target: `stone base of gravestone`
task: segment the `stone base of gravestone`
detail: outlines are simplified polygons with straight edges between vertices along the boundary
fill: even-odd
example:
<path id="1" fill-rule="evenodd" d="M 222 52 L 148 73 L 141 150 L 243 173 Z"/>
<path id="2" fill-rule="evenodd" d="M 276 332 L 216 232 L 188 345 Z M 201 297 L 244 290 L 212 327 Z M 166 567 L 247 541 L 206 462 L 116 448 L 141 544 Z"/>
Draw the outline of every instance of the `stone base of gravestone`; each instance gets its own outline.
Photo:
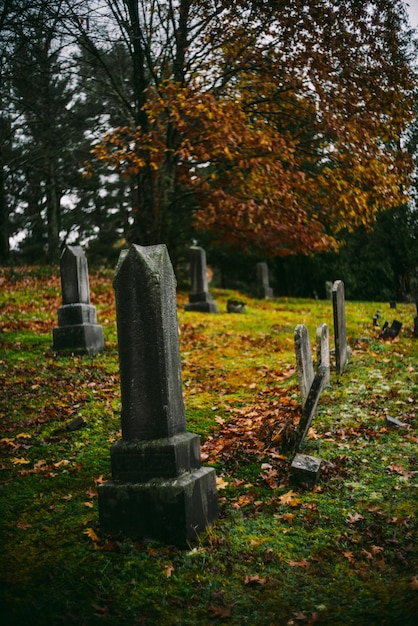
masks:
<path id="1" fill-rule="evenodd" d="M 321 460 L 311 456 L 300 454 L 296 454 L 292 463 L 290 470 L 290 482 L 291 486 L 298 486 L 311 489 L 316 485 L 320 472 Z"/>
<path id="2" fill-rule="evenodd" d="M 414 336 L 417 337 L 418 337 L 418 316 L 414 317 Z"/>
<path id="3" fill-rule="evenodd" d="M 57 352 L 68 352 L 80 354 L 87 354 L 91 355 L 96 354 L 104 349 L 104 342 L 103 329 L 97 322 L 96 309 L 94 305 L 77 303 L 64 305 L 58 308 L 58 328 L 53 328 L 53 349 Z"/>
<path id="4" fill-rule="evenodd" d="M 215 469 L 202 467 L 172 479 L 153 479 L 143 483 L 124 482 L 112 480 L 100 485 L 98 490 L 99 504 L 99 519 L 101 528 L 105 531 L 113 534 L 121 532 L 134 539 L 143 540 L 155 540 L 185 548 L 211 523 L 216 519 L 218 512 Z"/>
<path id="5" fill-rule="evenodd" d="M 189 303 L 185 305 L 185 311 L 192 311 L 203 312 L 216 313 L 218 312 L 218 308 L 211 295 L 209 292 L 203 292 L 201 293 L 193 293 L 189 294 Z"/>

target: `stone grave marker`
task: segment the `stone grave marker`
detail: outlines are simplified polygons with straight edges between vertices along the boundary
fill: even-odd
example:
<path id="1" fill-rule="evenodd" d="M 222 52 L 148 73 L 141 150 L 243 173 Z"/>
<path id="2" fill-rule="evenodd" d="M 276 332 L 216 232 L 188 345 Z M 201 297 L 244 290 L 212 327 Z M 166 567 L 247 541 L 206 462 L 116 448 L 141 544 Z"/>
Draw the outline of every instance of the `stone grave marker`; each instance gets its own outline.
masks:
<path id="1" fill-rule="evenodd" d="M 398 320 L 394 320 L 389 328 L 388 323 L 389 322 L 385 322 L 384 326 L 382 328 L 382 332 L 380 336 L 381 338 L 386 339 L 390 338 L 392 339 L 397 337 L 402 327 L 402 323 Z"/>
<path id="2" fill-rule="evenodd" d="M 218 312 L 218 308 L 211 295 L 208 289 L 207 269 L 206 260 L 206 253 L 204 249 L 200 247 L 194 246 L 190 248 L 190 264 L 191 286 L 191 291 L 189 295 L 189 303 L 185 305 L 185 311 L 196 311 L 212 313 Z"/>
<path id="3" fill-rule="evenodd" d="M 268 299 L 273 297 L 273 291 L 269 284 L 269 272 L 267 264 L 264 262 L 259 262 L 256 266 L 257 288 L 257 298 L 262 299 Z"/>
<path id="4" fill-rule="evenodd" d="M 330 379 L 330 360 L 329 337 L 329 330 L 327 324 L 324 323 L 317 326 L 316 333 L 316 365 L 317 369 L 321 367 L 325 368 L 324 386 L 328 384 Z"/>
<path id="5" fill-rule="evenodd" d="M 312 489 L 316 483 L 320 473 L 321 460 L 314 457 L 297 453 L 292 462 L 290 470 L 290 485 Z"/>
<path id="6" fill-rule="evenodd" d="M 121 253 L 116 269 L 114 283 L 116 303 L 122 408 L 121 414 L 122 440 L 115 443 L 111 449 L 112 479 L 99 486 L 99 522 L 104 531 L 112 533 L 123 532 L 130 537 L 144 540 L 153 539 L 184 548 L 218 516 L 215 469 L 201 466 L 199 437 L 186 431 L 185 407 L 183 402 L 175 284 L 175 279 L 166 245 L 144 247 L 133 245 Z"/>
<path id="7" fill-rule="evenodd" d="M 336 361 L 336 368 L 337 374 L 342 374 L 344 371 L 348 361 L 348 348 L 346 338 L 346 327 L 345 304 L 344 282 L 340 280 L 338 280 L 333 283 L 332 293 L 334 328 L 335 351 Z"/>
<path id="8" fill-rule="evenodd" d="M 60 268 L 62 292 L 62 306 L 58 308 L 58 328 L 53 328 L 53 349 L 58 352 L 67 352 L 93 355 L 104 349 L 103 329 L 97 322 L 96 307 L 90 304 L 90 296 L 87 261 L 83 249 L 79 246 L 66 246 L 60 260 Z"/>
<path id="9" fill-rule="evenodd" d="M 332 288 L 333 284 L 332 281 L 326 281 L 325 283 L 325 287 L 326 299 L 331 301 L 332 299 Z"/>
<path id="10" fill-rule="evenodd" d="M 305 405 L 314 377 L 314 372 L 311 349 L 308 330 L 304 324 L 299 324 L 295 327 L 294 338 L 295 350 L 297 370 L 302 407 Z"/>
<path id="11" fill-rule="evenodd" d="M 315 375 L 306 400 L 302 408 L 302 414 L 298 428 L 297 447 L 299 447 L 303 441 L 310 427 L 312 420 L 316 413 L 320 396 L 326 384 L 327 368 L 320 366 Z"/>

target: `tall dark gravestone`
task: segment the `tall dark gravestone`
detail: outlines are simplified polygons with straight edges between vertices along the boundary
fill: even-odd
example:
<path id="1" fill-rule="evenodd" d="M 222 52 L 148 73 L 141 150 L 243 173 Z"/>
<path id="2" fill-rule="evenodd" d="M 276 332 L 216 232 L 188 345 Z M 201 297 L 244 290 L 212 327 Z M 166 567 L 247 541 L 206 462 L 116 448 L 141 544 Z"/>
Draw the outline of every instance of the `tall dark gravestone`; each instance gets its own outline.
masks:
<path id="1" fill-rule="evenodd" d="M 191 291 L 189 295 L 189 303 L 185 305 L 185 311 L 195 311 L 213 313 L 218 312 L 218 308 L 211 295 L 208 289 L 206 254 L 205 249 L 195 246 L 190 248 L 190 265 L 191 287 Z"/>
<path id="2" fill-rule="evenodd" d="M 185 408 L 183 401 L 175 285 L 175 277 L 165 244 L 145 247 L 132 245 L 130 249 L 121 253 L 116 270 L 114 282 L 116 302 L 122 405 L 121 417 L 122 439 L 111 447 L 112 480 L 99 486 L 99 519 L 102 529 L 111 533 L 122 531 L 132 538 L 157 540 L 184 548 L 217 517 L 218 512 L 215 469 L 201 466 L 199 436 L 186 432 Z"/>
<path id="3" fill-rule="evenodd" d="M 334 331 L 336 365 L 337 374 L 342 374 L 347 364 L 348 358 L 348 349 L 346 337 L 345 297 L 344 284 L 342 280 L 338 280 L 333 283 L 332 294 L 333 309 Z"/>
<path id="4" fill-rule="evenodd" d="M 83 249 L 79 246 L 67 246 L 63 251 L 60 261 L 60 268 L 62 292 L 62 306 L 58 308 L 58 328 L 53 328 L 53 349 L 58 352 L 67 352 L 92 355 L 102 351 L 104 347 L 103 329 L 97 322 L 96 307 L 90 304 L 90 294 L 87 261 Z"/>
<path id="5" fill-rule="evenodd" d="M 269 284 L 269 272 L 267 264 L 264 262 L 260 262 L 256 264 L 257 282 L 257 297 L 260 299 L 266 299 L 273 298 L 273 291 Z"/>

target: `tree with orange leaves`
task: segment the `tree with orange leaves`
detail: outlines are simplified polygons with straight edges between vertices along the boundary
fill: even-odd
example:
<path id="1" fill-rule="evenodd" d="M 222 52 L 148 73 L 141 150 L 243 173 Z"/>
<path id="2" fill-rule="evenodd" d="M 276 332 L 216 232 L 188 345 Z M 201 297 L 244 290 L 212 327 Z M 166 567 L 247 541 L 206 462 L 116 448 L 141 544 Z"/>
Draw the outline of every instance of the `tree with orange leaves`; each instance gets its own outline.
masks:
<path id="1" fill-rule="evenodd" d="M 211 231 L 219 241 L 273 256 L 335 249 L 339 231 L 372 224 L 378 212 L 403 203 L 412 165 L 399 140 L 413 115 L 413 91 L 415 78 L 405 53 L 405 12 L 402 0 L 294 0 L 272 1 L 152 0 L 112 0 L 109 5 L 131 53 L 133 98 L 127 109 L 127 125 L 109 131 L 93 149 L 94 157 L 130 180 L 133 192 L 131 240 L 143 244 L 166 242 L 174 250 L 189 219 L 196 229 Z"/>

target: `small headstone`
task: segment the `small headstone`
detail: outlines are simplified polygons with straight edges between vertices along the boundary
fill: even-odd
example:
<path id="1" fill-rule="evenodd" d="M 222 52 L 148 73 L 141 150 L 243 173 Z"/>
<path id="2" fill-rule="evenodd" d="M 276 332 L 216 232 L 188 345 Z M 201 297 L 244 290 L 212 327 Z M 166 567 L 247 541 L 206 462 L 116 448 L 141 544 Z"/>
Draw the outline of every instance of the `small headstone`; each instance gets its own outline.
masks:
<path id="1" fill-rule="evenodd" d="M 407 427 L 407 424 L 402 422 L 399 420 L 388 415 L 385 415 L 385 425 L 389 427 Z"/>
<path id="2" fill-rule="evenodd" d="M 375 326 L 375 327 L 379 326 L 380 310 L 377 310 L 374 316 L 373 317 L 373 326 Z"/>
<path id="3" fill-rule="evenodd" d="M 308 330 L 304 324 L 299 324 L 295 327 L 294 338 L 295 350 L 297 370 L 302 407 L 305 405 L 314 377 L 314 372 L 310 342 Z"/>
<path id="4" fill-rule="evenodd" d="M 257 298 L 262 299 L 266 299 L 273 298 L 273 291 L 269 284 L 269 273 L 267 264 L 264 262 L 260 262 L 256 264 L 257 282 Z"/>
<path id="5" fill-rule="evenodd" d="M 302 413 L 298 429 L 298 435 L 297 448 L 302 443 L 310 427 L 312 420 L 316 413 L 319 399 L 324 388 L 327 374 L 327 371 L 325 367 L 320 366 L 314 377 L 308 396 L 304 405 L 302 408 Z"/>
<path id="6" fill-rule="evenodd" d="M 312 489 L 315 485 L 320 474 L 320 470 L 321 460 L 311 456 L 300 454 L 296 454 L 293 460 L 290 470 L 290 484 L 293 486 L 298 486 Z"/>
<path id="7" fill-rule="evenodd" d="M 90 298 L 87 261 L 83 249 L 79 246 L 67 246 L 63 251 L 60 262 L 60 268 L 62 291 L 62 306 L 58 308 L 58 328 L 53 328 L 53 349 L 61 353 L 96 354 L 104 349 L 103 329 L 97 322 L 96 307 L 90 304 Z"/>
<path id="8" fill-rule="evenodd" d="M 230 313 L 244 313 L 246 309 L 246 304 L 245 302 L 240 300 L 228 299 L 227 302 L 227 312 Z"/>
<path id="9" fill-rule="evenodd" d="M 397 337 L 402 327 L 402 323 L 398 320 L 394 320 L 392 323 L 391 327 L 389 327 L 387 321 L 385 324 L 382 330 L 381 336 L 383 339 L 392 338 L 392 339 Z"/>
<path id="10" fill-rule="evenodd" d="M 66 429 L 72 431 L 77 430 L 85 426 L 85 422 L 81 416 L 78 416 L 72 420 L 67 424 Z"/>
<path id="11" fill-rule="evenodd" d="M 194 246 L 190 248 L 190 264 L 191 286 L 191 291 L 189 295 L 189 303 L 185 305 L 185 311 L 194 311 L 212 313 L 218 312 L 218 308 L 211 295 L 208 289 L 206 254 L 205 250 L 200 247 Z"/>
<path id="12" fill-rule="evenodd" d="M 134 539 L 153 539 L 184 548 L 218 516 L 215 469 L 201 467 L 199 436 L 186 432 L 186 420 L 182 392 L 181 369 L 174 274 L 165 245 L 144 247 L 132 245 L 129 251 L 122 251 L 116 270 L 114 282 L 116 301 L 122 407 L 121 417 L 122 439 L 111 447 L 112 480 L 99 486 L 99 523 L 106 532 L 115 533 L 122 532 Z"/>
<path id="13" fill-rule="evenodd" d="M 324 385 L 328 385 L 330 378 L 330 359 L 329 336 L 329 332 L 327 324 L 324 323 L 319 325 L 316 330 L 316 365 L 318 370 L 320 366 L 321 367 L 325 368 L 325 372 Z"/>
<path id="14" fill-rule="evenodd" d="M 390 307 L 391 309 L 395 309 L 397 308 L 397 304 L 396 301 L 390 301 Z"/>
<path id="15" fill-rule="evenodd" d="M 333 285 L 332 281 L 326 281 L 325 283 L 325 287 L 326 299 L 331 301 L 332 299 L 332 289 Z"/>
<path id="16" fill-rule="evenodd" d="M 347 364 L 348 358 L 348 350 L 346 338 L 346 327 L 345 304 L 344 282 L 340 280 L 338 280 L 333 283 L 332 292 L 334 328 L 335 351 L 336 363 L 336 370 L 338 374 L 342 374 Z"/>

